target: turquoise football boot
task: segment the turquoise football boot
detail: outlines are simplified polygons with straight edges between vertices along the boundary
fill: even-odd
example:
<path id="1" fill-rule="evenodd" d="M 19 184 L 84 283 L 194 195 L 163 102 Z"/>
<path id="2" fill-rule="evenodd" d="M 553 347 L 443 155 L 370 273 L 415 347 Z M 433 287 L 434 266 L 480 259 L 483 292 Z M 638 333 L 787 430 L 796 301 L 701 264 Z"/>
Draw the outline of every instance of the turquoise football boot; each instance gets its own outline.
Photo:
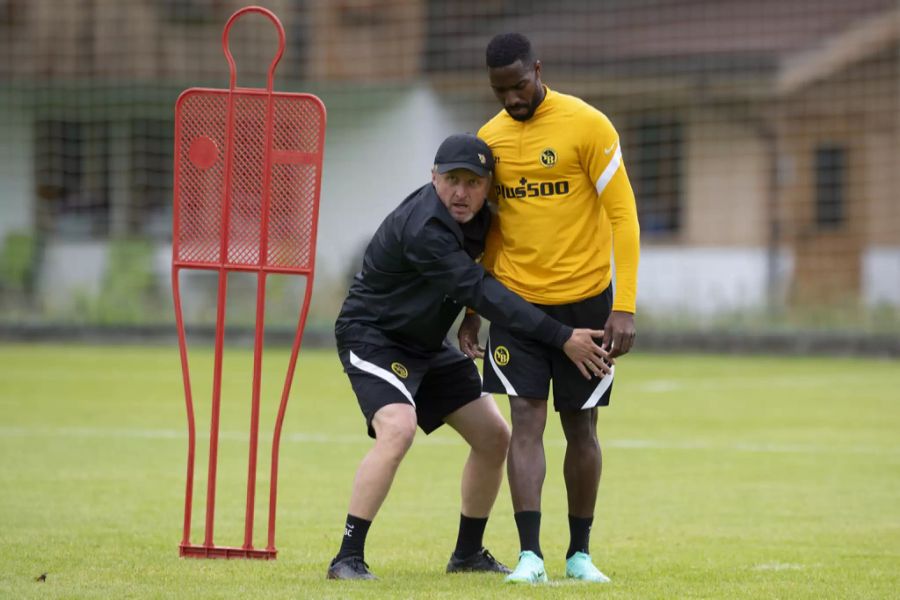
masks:
<path id="1" fill-rule="evenodd" d="M 519 557 L 519 561 L 515 569 L 505 579 L 505 583 L 526 583 L 530 584 L 543 583 L 548 582 L 543 559 L 539 557 L 532 551 L 522 551 Z"/>
<path id="2" fill-rule="evenodd" d="M 607 583 L 611 580 L 605 575 L 592 563 L 590 555 L 582 552 L 577 552 L 566 561 L 566 577 L 582 581 L 600 583 Z"/>

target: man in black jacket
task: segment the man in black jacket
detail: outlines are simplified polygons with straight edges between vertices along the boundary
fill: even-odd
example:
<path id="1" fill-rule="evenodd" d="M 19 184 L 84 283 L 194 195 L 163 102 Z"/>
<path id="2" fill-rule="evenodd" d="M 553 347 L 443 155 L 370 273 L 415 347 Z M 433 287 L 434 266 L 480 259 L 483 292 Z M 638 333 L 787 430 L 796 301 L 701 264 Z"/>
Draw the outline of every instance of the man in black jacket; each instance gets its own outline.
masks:
<path id="1" fill-rule="evenodd" d="M 458 432 L 471 447 L 462 480 L 462 507 L 457 545 L 447 566 L 447 572 L 482 571 L 509 573 L 509 569 L 494 559 L 481 543 L 487 520 L 500 486 L 510 431 L 491 396 L 481 392 L 481 380 L 474 362 L 446 341 L 448 330 L 464 305 L 489 319 L 546 344 L 562 349 L 586 378 L 609 373 L 609 355 L 592 339 L 602 337 L 603 331 L 568 328 L 518 297 L 492 278 L 474 261 L 482 254 L 491 216 L 485 205 L 494 164 L 490 148 L 473 134 L 452 135 L 441 144 L 435 158 L 431 182 L 411 194 L 383 221 L 366 250 L 361 272 L 356 275 L 338 318 L 335 330 L 339 354 L 375 443 L 359 466 L 354 483 L 341 548 L 329 566 L 328 579 L 374 579 L 363 558 L 367 531 L 388 492 L 397 469 L 411 444 L 418 425 L 428 434 L 446 422 Z"/>

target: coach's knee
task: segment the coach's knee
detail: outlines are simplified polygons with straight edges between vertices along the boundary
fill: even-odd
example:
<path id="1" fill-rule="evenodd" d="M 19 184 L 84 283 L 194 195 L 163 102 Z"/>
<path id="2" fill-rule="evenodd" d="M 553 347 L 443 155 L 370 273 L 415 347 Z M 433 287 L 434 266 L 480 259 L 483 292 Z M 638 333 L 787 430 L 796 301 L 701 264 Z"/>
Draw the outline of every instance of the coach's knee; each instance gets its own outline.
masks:
<path id="1" fill-rule="evenodd" d="M 505 460 L 509 447 L 511 436 L 510 427 L 502 416 L 498 412 L 494 417 L 484 424 L 483 428 L 478 437 L 472 445 L 473 450 L 488 459 L 499 464 Z"/>
<path id="2" fill-rule="evenodd" d="M 417 424 L 415 411 L 410 407 L 398 404 L 394 404 L 383 407 L 375 414 L 372 424 L 376 434 L 376 445 L 392 458 L 399 461 L 409 449 L 415 437 Z"/>

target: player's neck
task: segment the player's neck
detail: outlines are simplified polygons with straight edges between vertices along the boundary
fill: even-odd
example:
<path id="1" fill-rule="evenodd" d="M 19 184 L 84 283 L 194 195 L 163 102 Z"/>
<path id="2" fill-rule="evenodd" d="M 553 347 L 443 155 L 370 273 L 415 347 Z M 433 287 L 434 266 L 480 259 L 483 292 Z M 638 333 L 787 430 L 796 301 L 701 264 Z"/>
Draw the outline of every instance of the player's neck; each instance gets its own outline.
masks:
<path id="1" fill-rule="evenodd" d="M 543 103 L 546 99 L 548 91 L 548 88 L 544 85 L 542 83 L 540 87 L 539 98 L 536 103 L 533 111 L 531 116 L 529 117 L 529 121 L 534 118 L 536 114 L 540 111 Z"/>

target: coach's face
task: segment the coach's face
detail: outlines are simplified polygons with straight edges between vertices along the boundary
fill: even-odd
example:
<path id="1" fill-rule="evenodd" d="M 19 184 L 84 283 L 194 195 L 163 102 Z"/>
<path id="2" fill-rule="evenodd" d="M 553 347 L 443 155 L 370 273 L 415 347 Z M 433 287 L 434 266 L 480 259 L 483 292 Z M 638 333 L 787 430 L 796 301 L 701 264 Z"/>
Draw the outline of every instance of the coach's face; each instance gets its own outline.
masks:
<path id="1" fill-rule="evenodd" d="M 458 168 L 439 174 L 435 169 L 432 173 L 434 186 L 440 199 L 455 221 L 462 224 L 471 221 L 484 205 L 490 186 L 490 176 L 480 176 L 473 172 L 463 168 Z"/>
<path id="2" fill-rule="evenodd" d="M 539 60 L 535 60 L 534 65 L 525 66 L 520 59 L 511 64 L 503 67 L 489 68 L 490 84 L 495 95 L 509 115 L 517 121 L 525 121 L 531 118 L 544 96 L 543 86 L 540 78 L 541 64 Z"/>

